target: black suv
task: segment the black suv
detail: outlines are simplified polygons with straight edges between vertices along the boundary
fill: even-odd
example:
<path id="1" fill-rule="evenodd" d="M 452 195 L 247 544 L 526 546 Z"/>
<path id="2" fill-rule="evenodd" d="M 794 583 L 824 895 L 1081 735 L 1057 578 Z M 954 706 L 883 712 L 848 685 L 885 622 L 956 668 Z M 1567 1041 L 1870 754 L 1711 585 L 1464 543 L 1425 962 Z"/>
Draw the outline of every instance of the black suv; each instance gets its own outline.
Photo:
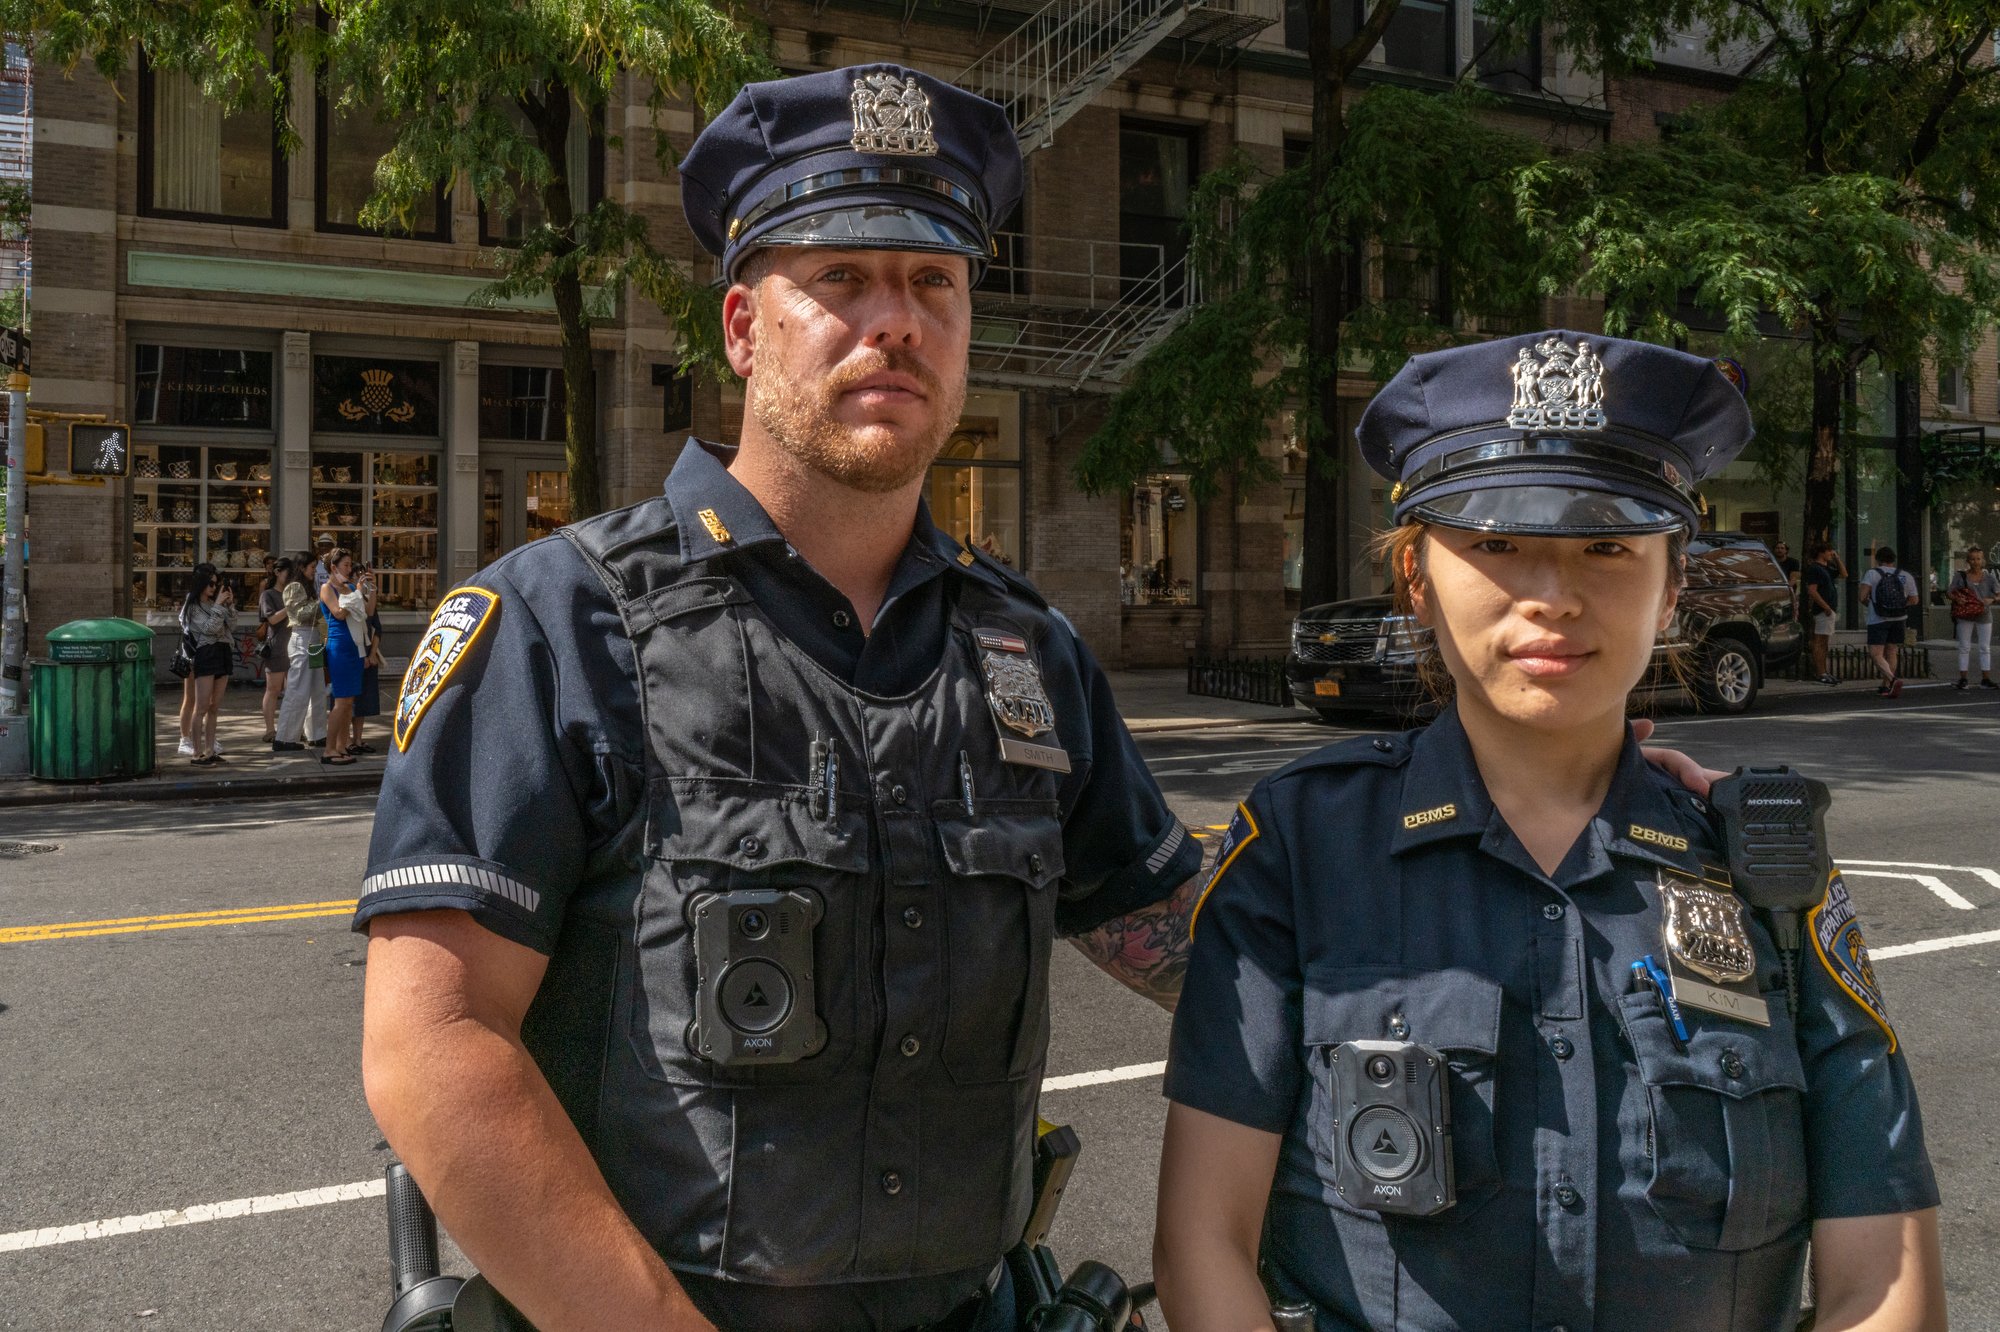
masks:
<path id="1" fill-rule="evenodd" d="M 1805 641 L 1795 614 L 1794 594 L 1774 557 L 1761 541 L 1735 532 L 1703 532 L 1689 542 L 1687 582 L 1674 617 L 1656 645 L 1648 688 L 1677 687 L 1664 665 L 1670 649 L 1692 648 L 1693 691 L 1705 710 L 1742 713 L 1752 705 L 1768 671 L 1790 665 Z M 1384 594 L 1309 607 L 1294 623 L 1285 671 L 1293 699 L 1328 720 L 1357 711 L 1386 710 L 1413 715 L 1421 709 L 1425 698 L 1414 666 L 1430 632 L 1395 613 L 1392 598 Z"/>

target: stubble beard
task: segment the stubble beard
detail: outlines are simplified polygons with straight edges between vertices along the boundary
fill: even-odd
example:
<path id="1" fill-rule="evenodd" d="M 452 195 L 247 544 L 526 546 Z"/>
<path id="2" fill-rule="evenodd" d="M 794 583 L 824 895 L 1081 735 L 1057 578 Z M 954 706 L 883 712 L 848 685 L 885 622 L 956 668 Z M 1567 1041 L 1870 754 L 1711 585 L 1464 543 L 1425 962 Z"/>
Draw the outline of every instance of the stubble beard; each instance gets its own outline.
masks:
<path id="1" fill-rule="evenodd" d="M 898 349 L 866 352 L 816 383 L 801 383 L 777 364 L 771 374 L 752 373 L 747 384 L 747 406 L 768 435 L 808 469 L 856 491 L 877 494 L 899 491 L 924 474 L 956 427 L 962 413 L 966 392 L 963 380 L 945 385 L 926 365 Z M 906 435 L 885 425 L 849 427 L 834 414 L 842 392 L 868 376 L 886 372 L 904 373 L 917 381 L 933 414 L 928 429 Z M 762 346 L 778 345 L 760 338 Z"/>

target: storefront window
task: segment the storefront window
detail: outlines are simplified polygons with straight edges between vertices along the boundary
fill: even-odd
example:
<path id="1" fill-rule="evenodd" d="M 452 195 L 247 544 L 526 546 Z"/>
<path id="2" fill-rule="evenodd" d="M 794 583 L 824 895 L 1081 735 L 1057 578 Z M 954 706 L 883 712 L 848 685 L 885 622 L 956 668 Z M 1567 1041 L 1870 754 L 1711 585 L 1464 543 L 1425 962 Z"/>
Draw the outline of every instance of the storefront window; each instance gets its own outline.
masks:
<path id="1" fill-rule="evenodd" d="M 521 441 L 563 441 L 566 436 L 566 392 L 563 371 L 552 368 L 481 364 L 479 374 L 479 428 L 482 439 Z"/>
<path id="2" fill-rule="evenodd" d="M 439 489 L 438 454 L 315 448 L 312 458 L 310 514 L 314 536 L 325 533 L 376 570 L 380 607 L 386 611 L 429 612 L 437 594 Z"/>
<path id="3" fill-rule="evenodd" d="M 197 428 L 271 430 L 273 353 L 261 351 L 138 344 L 135 348 L 134 403 L 133 424 Z"/>
<path id="4" fill-rule="evenodd" d="M 131 479 L 131 588 L 134 611 L 177 611 L 197 562 L 214 563 L 224 581 L 233 586 L 238 606 L 253 605 L 263 576 L 263 558 L 271 552 L 273 449 L 267 445 L 180 444 L 147 442 L 142 436 L 135 442 Z"/>
<path id="5" fill-rule="evenodd" d="M 1196 604 L 1198 580 L 1198 515 L 1187 473 L 1173 472 L 1148 475 L 1132 488 L 1123 515 L 1121 538 L 1121 602 L 1134 606 L 1188 606 Z"/>
<path id="6" fill-rule="evenodd" d="M 204 93 L 196 80 L 181 71 L 157 69 L 142 59 L 140 70 L 140 210 L 148 215 L 272 225 L 283 222 L 285 163 L 269 106 L 255 102 L 232 111 Z"/>
<path id="7" fill-rule="evenodd" d="M 927 498 L 933 522 L 961 543 L 981 550 L 1013 568 L 1022 566 L 1022 482 L 1018 397 L 1007 393 L 969 393 L 965 412 L 932 468 Z"/>
<path id="8" fill-rule="evenodd" d="M 386 358 L 324 355 L 313 357 L 313 429 L 318 432 L 431 437 L 439 435 L 439 365 L 434 361 L 411 361 Z"/>

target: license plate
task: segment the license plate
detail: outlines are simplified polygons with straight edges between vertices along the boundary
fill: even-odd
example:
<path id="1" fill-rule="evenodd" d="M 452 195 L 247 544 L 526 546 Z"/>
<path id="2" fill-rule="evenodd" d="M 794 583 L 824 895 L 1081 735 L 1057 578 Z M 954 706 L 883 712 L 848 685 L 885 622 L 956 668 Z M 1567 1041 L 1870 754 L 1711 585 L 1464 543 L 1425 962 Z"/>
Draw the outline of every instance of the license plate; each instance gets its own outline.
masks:
<path id="1" fill-rule="evenodd" d="M 1338 697 L 1341 692 L 1341 684 L 1336 681 L 1322 679 L 1315 681 L 1314 690 L 1316 696 L 1331 697 Z"/>

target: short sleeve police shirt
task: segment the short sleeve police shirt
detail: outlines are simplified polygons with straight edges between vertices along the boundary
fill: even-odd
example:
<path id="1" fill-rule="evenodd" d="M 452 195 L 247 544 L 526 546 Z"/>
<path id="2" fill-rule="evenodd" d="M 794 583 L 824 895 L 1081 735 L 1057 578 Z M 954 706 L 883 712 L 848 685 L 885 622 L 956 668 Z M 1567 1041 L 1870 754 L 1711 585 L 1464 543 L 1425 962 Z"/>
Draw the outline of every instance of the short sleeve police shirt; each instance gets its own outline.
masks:
<path id="1" fill-rule="evenodd" d="M 615 605 L 596 573 L 568 541 L 549 537 L 507 555 L 473 579 L 480 618 L 411 726 L 400 721 L 385 777 L 355 929 L 382 914 L 440 908 L 464 909 L 497 933 L 544 953 L 554 952 L 567 901 L 586 884 L 636 876 L 635 822 L 645 766 L 636 666 Z M 938 531 L 922 510 L 879 617 L 867 636 L 852 628 L 850 603 L 788 546 L 756 501 L 725 469 L 729 451 L 691 441 L 668 479 L 666 498 L 693 556 L 737 577 L 798 644 L 841 678 L 886 691 L 934 665 L 946 642 L 950 579 L 975 578 L 1006 588 L 1011 581 Z M 1063 621 L 1044 644 L 1043 677 L 1073 769 L 1059 789 L 1067 867 L 1057 925 L 1064 934 L 1077 934 L 1164 898 L 1199 868 L 1200 850 L 1171 813 L 1116 710 L 1108 682 L 1088 649 Z M 723 549 L 689 519 L 710 508 L 733 537 Z"/>
<path id="2" fill-rule="evenodd" d="M 1606 802 L 1553 876 L 1540 871 L 1487 798 L 1454 710 L 1426 731 L 1335 746 L 1263 781 L 1238 810 L 1195 916 L 1193 958 L 1175 1021 L 1165 1093 L 1175 1101 L 1283 1137 L 1265 1233 L 1265 1259 L 1280 1286 L 1332 1313 L 1334 1326 L 1757 1329 L 1791 1325 L 1811 1220 L 1920 1210 L 1938 1202 L 1909 1071 L 1886 1022 L 1808 944 L 1797 1025 L 1787 1017 L 1777 950 L 1760 922 L 1748 917 L 1770 1028 L 1685 1008 L 1691 1039 L 1676 1042 L 1656 993 L 1631 985 L 1630 963 L 1661 953 L 1659 874 L 1722 865 L 1700 802 L 1651 769 L 1629 739 Z M 1332 1155 L 1341 1112 L 1330 1103 L 1328 1053 L 1341 1041 L 1401 1039 L 1438 1049 L 1447 1060 L 1458 1203 L 1431 1218 L 1384 1217 L 1337 1193 Z"/>

